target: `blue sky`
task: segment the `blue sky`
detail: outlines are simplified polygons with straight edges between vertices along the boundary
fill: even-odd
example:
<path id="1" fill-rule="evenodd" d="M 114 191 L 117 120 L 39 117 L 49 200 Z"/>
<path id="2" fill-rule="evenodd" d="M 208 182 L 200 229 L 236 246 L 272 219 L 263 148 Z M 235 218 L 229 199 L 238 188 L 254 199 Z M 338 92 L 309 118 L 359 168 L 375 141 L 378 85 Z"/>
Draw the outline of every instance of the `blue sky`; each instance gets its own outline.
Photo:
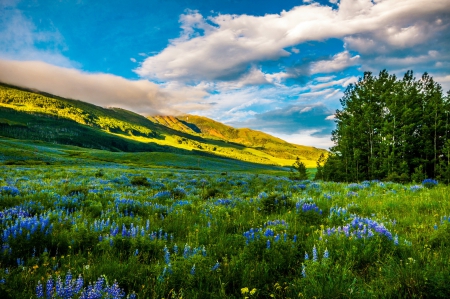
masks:
<path id="1" fill-rule="evenodd" d="M 384 68 L 400 77 L 411 68 L 418 78 L 426 70 L 442 85 L 445 91 L 450 90 L 450 0 L 411 0 L 247 1 L 230 0 L 212 1 L 172 0 L 116 1 L 84 1 L 0 0 L 0 81 L 37 89 L 106 106 L 122 107 L 145 115 L 190 113 L 206 116 L 236 127 L 247 127 L 267 132 L 290 142 L 325 148 L 331 147 L 330 134 L 334 126 L 333 115 L 346 87 L 367 71 L 377 73 Z"/>

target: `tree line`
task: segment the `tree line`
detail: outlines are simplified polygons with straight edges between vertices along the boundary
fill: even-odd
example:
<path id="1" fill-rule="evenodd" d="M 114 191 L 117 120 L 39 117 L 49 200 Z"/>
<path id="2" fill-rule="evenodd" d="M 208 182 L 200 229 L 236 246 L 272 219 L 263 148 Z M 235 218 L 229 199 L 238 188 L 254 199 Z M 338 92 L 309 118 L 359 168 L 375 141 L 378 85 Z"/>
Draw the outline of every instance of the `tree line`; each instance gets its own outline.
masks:
<path id="1" fill-rule="evenodd" d="M 335 114 L 336 129 L 332 133 L 333 146 L 328 157 L 318 162 L 316 178 L 324 180 L 339 181 L 387 180 L 401 182 L 420 181 L 426 178 L 434 178 L 449 184 L 450 176 L 450 90 L 445 96 L 442 87 L 426 72 L 417 80 L 412 71 L 407 71 L 401 79 L 383 69 L 376 78 L 371 72 L 365 72 L 363 77 L 359 79 L 357 83 L 349 85 L 340 101 L 342 108 L 337 110 Z"/>

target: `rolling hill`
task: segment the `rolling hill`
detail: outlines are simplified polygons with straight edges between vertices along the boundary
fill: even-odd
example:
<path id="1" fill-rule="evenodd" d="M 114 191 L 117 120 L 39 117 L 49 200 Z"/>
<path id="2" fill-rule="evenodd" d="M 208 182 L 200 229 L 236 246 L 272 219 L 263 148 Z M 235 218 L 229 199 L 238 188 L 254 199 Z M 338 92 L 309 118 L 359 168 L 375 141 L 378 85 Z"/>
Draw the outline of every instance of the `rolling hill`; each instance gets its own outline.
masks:
<path id="1" fill-rule="evenodd" d="M 153 116 L 148 118 L 130 111 L 118 108 L 104 108 L 78 100 L 64 98 L 42 92 L 16 87 L 0 83 L 0 136 L 26 140 L 40 140 L 46 142 L 119 152 L 163 152 L 177 154 L 229 158 L 249 162 L 269 165 L 290 166 L 298 156 L 309 167 L 313 167 L 320 154 L 327 151 L 311 147 L 291 144 L 262 132 L 246 129 L 237 129 L 204 117 L 191 115 L 175 116 Z"/>

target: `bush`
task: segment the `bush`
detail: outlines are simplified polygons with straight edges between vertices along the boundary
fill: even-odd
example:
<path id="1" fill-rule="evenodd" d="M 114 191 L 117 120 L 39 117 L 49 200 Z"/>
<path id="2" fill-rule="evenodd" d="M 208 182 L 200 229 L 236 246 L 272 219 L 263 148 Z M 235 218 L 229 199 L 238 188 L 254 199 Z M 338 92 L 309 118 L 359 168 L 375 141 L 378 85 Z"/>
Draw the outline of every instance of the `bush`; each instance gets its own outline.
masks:
<path id="1" fill-rule="evenodd" d="M 283 210 L 284 209 L 290 209 L 294 207 L 295 207 L 295 203 L 291 200 L 290 200 L 288 196 L 284 194 L 271 194 L 261 200 L 262 207 L 262 211 L 267 214 L 277 213 Z"/>
<path id="2" fill-rule="evenodd" d="M 141 176 L 136 177 L 132 178 L 131 183 L 134 186 L 142 186 L 149 187 L 150 185 L 150 184 L 147 179 L 148 178 Z"/>
<path id="3" fill-rule="evenodd" d="M 79 186 L 80 187 L 77 187 L 70 189 L 67 193 L 68 196 L 83 196 L 84 198 L 87 197 L 88 193 L 89 192 L 87 188 Z"/>

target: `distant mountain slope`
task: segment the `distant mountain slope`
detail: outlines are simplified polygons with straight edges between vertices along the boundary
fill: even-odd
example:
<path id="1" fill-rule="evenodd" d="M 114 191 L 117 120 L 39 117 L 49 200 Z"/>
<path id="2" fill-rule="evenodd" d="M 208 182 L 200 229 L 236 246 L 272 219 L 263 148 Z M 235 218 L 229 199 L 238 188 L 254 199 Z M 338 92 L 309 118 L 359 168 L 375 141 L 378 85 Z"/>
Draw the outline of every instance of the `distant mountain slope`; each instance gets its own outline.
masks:
<path id="1" fill-rule="evenodd" d="M 211 155 L 262 164 L 283 165 L 291 165 L 297 156 L 309 167 L 314 167 L 317 159 L 325 150 L 290 144 L 282 140 L 261 132 L 248 129 L 236 129 L 204 117 L 189 115 L 180 117 L 166 116 L 156 116 L 148 118 L 130 111 L 118 108 L 104 108 L 77 100 L 67 99 L 41 92 L 33 91 L 4 84 L 0 84 L 0 136 L 20 139 L 37 140 L 62 144 L 75 145 L 82 147 L 131 152 L 142 151 L 151 151 L 170 152 L 180 154 Z"/>
<path id="2" fill-rule="evenodd" d="M 317 160 L 321 153 L 325 152 L 324 150 L 315 148 L 310 146 L 297 145 L 289 143 L 283 140 L 265 133 L 247 128 L 237 129 L 205 117 L 192 115 L 184 115 L 179 117 L 167 116 L 160 116 L 148 117 L 149 120 L 155 123 L 167 126 L 178 131 L 200 136 L 206 138 L 221 140 L 238 144 L 253 148 L 274 156 L 286 159 L 296 159 L 297 156 L 305 158 L 309 160 Z"/>

